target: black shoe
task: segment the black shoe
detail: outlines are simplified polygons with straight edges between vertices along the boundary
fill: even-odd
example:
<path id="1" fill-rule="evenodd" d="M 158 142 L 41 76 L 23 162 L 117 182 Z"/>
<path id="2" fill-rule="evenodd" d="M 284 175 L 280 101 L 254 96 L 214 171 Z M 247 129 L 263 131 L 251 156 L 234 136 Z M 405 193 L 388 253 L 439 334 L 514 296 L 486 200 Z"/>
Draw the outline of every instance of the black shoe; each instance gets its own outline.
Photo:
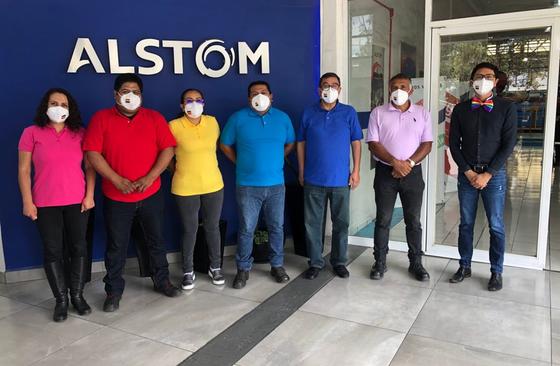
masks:
<path id="1" fill-rule="evenodd" d="M 341 278 L 348 278 L 350 274 L 346 267 L 343 265 L 337 265 L 333 267 L 333 270 L 336 275 Z"/>
<path id="2" fill-rule="evenodd" d="M 311 280 L 315 279 L 318 275 L 321 270 L 320 268 L 316 267 L 310 267 L 305 271 L 304 276 L 305 278 Z"/>
<path id="3" fill-rule="evenodd" d="M 387 267 L 384 261 L 378 261 L 380 260 L 376 261 L 372 267 L 370 274 L 370 279 L 375 280 L 380 280 L 384 277 L 384 273 L 387 272 Z"/>
<path id="4" fill-rule="evenodd" d="M 417 281 L 428 281 L 430 280 L 430 276 L 429 274 L 423 266 L 420 260 L 416 260 L 415 262 L 411 263 L 408 269 L 409 273 L 413 274 Z"/>
<path id="5" fill-rule="evenodd" d="M 114 295 L 108 294 L 104 302 L 103 307 L 103 311 L 106 312 L 113 312 L 119 309 L 120 299 L 121 299 L 121 295 Z"/>
<path id="6" fill-rule="evenodd" d="M 56 303 L 53 315 L 53 320 L 56 322 L 61 322 L 67 319 L 68 305 L 69 304 L 68 300 L 67 289 L 64 272 L 61 262 L 52 262 L 45 264 L 45 271 L 48 281 L 50 287 L 56 300 Z"/>
<path id="7" fill-rule="evenodd" d="M 87 275 L 86 271 L 87 267 L 88 269 L 86 257 L 81 257 L 79 258 L 73 258 L 71 261 L 71 269 L 70 292 L 70 301 L 73 306 L 79 315 L 87 315 L 91 313 L 91 308 L 86 301 L 83 296 L 83 292 L 85 281 L 86 275 Z"/>
<path id="8" fill-rule="evenodd" d="M 270 273 L 274 278 L 275 278 L 276 282 L 281 283 L 288 282 L 290 279 L 285 270 L 283 267 L 279 266 L 280 267 L 272 267 Z"/>
<path id="9" fill-rule="evenodd" d="M 456 273 L 449 279 L 450 284 L 451 283 L 457 283 L 461 282 L 466 278 L 472 277 L 471 276 L 471 268 L 469 267 L 460 266 Z"/>
<path id="10" fill-rule="evenodd" d="M 163 294 L 168 297 L 176 297 L 180 295 L 181 294 L 181 290 L 175 286 L 171 284 L 171 283 L 168 279 L 161 285 L 153 287 L 155 291 Z"/>
<path id="11" fill-rule="evenodd" d="M 503 283 L 502 279 L 502 275 L 503 274 L 499 273 L 492 272 L 491 277 L 488 283 L 488 290 L 491 291 L 498 291 L 502 289 Z"/>
<path id="12" fill-rule="evenodd" d="M 233 288 L 236 289 L 240 289 L 244 287 L 245 287 L 246 283 L 249 278 L 249 271 L 238 270 L 233 282 Z"/>

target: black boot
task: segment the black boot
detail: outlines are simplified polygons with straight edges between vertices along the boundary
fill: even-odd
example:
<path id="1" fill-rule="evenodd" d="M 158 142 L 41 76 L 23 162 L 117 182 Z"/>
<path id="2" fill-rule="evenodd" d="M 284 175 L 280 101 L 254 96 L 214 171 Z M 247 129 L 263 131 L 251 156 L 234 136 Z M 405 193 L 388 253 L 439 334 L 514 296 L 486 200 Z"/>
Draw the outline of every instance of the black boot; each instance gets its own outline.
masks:
<path id="1" fill-rule="evenodd" d="M 380 280 L 384 277 L 384 273 L 387 272 L 386 259 L 386 253 L 381 253 L 381 251 L 375 250 L 374 251 L 374 255 L 375 261 L 370 272 L 370 279 L 376 280 Z"/>
<path id="2" fill-rule="evenodd" d="M 414 255 L 410 252 L 408 255 L 410 263 L 408 270 L 418 281 L 426 281 L 430 280 L 429 274 L 423 266 L 422 263 L 422 255 Z"/>
<path id="3" fill-rule="evenodd" d="M 70 300 L 73 306 L 76 310 L 79 315 L 86 315 L 91 313 L 91 307 L 87 303 L 83 296 L 83 291 L 85 282 L 85 278 L 87 277 L 86 269 L 88 268 L 87 263 L 87 259 L 84 257 L 77 258 L 72 258 L 71 263 L 70 295 Z"/>
<path id="4" fill-rule="evenodd" d="M 52 262 L 45 264 L 45 270 L 48 281 L 56 301 L 53 317 L 54 322 L 61 322 L 67 319 L 68 301 L 67 289 L 64 272 L 61 262 Z"/>

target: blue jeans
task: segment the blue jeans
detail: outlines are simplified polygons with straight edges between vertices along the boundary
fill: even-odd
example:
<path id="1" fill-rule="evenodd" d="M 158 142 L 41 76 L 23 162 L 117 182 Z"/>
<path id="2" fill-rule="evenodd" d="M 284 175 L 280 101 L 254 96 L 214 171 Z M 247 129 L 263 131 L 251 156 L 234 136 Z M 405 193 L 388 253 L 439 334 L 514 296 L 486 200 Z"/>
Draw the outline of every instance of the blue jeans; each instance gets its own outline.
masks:
<path id="1" fill-rule="evenodd" d="M 323 241 L 323 221 L 328 200 L 330 202 L 332 229 L 332 241 L 330 262 L 333 267 L 339 265 L 346 265 L 347 259 L 348 234 L 349 218 L 349 202 L 350 190 L 348 186 L 342 187 L 323 187 L 304 184 L 304 210 L 305 230 L 307 249 L 310 260 L 309 263 L 310 267 L 324 268 L 324 261 L 322 257 Z"/>
<path id="2" fill-rule="evenodd" d="M 475 222 L 479 195 L 481 195 L 489 225 L 490 237 L 490 242 L 489 257 L 491 265 L 491 271 L 497 273 L 503 273 L 503 266 L 505 247 L 505 230 L 503 216 L 505 201 L 507 182 L 506 172 L 504 168 L 494 175 L 490 180 L 485 188 L 481 190 L 474 188 L 463 173 L 458 176 L 458 189 L 460 208 L 460 220 L 458 244 L 460 257 L 460 265 L 466 267 L 470 267 L 473 250 L 473 229 Z"/>
<path id="3" fill-rule="evenodd" d="M 252 255 L 254 232 L 258 223 L 260 212 L 262 208 L 268 232 L 270 248 L 269 260 L 272 267 L 276 267 L 283 266 L 284 224 L 284 212 L 285 188 L 283 184 L 263 187 L 247 186 L 237 186 L 236 191 L 236 196 L 238 208 L 238 216 L 239 222 L 236 260 L 238 270 L 248 271 L 251 269 L 253 261 Z"/>

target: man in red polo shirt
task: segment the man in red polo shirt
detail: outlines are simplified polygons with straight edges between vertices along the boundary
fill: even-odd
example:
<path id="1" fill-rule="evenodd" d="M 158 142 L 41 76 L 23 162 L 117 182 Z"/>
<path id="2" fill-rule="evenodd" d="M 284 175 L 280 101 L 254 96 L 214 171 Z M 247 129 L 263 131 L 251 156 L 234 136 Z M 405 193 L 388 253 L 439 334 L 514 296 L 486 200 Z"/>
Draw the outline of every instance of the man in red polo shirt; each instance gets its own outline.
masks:
<path id="1" fill-rule="evenodd" d="M 115 106 L 95 113 L 89 124 L 84 142 L 83 148 L 96 171 L 103 177 L 102 188 L 104 196 L 104 212 L 107 235 L 107 245 L 105 257 L 106 275 L 104 279 L 107 296 L 103 308 L 107 313 L 118 309 L 125 283 L 122 274 L 124 268 L 133 220 L 137 218 L 141 224 L 149 250 L 152 275 L 155 290 L 173 298 L 181 292 L 170 283 L 166 251 L 162 234 L 163 198 L 160 189 L 160 175 L 168 165 L 174 154 L 175 141 L 163 116 L 156 111 L 141 107 L 143 84 L 140 78 L 134 74 L 122 74 L 115 79 L 114 90 Z"/>

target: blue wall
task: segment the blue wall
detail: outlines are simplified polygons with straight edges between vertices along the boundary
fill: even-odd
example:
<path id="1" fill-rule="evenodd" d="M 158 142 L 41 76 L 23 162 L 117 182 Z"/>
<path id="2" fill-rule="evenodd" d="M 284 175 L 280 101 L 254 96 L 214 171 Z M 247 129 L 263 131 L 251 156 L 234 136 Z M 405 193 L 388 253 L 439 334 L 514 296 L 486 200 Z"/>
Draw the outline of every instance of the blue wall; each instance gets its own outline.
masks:
<path id="1" fill-rule="evenodd" d="M 206 113 L 215 115 L 222 126 L 232 112 L 247 104 L 247 83 L 256 79 L 269 80 L 274 96 L 274 105 L 290 114 L 296 128 L 303 108 L 314 101 L 319 73 L 319 0 L 305 0 L 167 1 L 129 0 L 117 2 L 104 0 L 87 2 L 54 0 L 44 1 L 4 0 L 0 17 L 0 69 L 2 73 L 3 131 L 0 137 L 1 170 L 4 175 L 0 183 L 0 219 L 7 270 L 42 266 L 42 248 L 35 225 L 21 215 L 21 200 L 17 183 L 17 143 L 23 128 L 31 124 L 35 109 L 42 95 L 48 88 L 58 86 L 68 89 L 77 98 L 85 124 L 95 111 L 113 105 L 112 88 L 115 75 L 109 74 L 107 39 L 118 39 L 120 65 L 148 66 L 152 63 L 141 60 L 136 54 L 135 47 L 139 40 L 149 38 L 161 40 L 188 40 L 193 42 L 193 48 L 183 50 L 184 75 L 174 74 L 172 52 L 170 48 L 148 49 L 164 58 L 164 68 L 159 74 L 144 77 L 144 106 L 158 110 L 170 120 L 179 112 L 179 93 L 187 87 L 201 88 L 205 93 Z M 244 41 L 254 50 L 263 40 L 270 43 L 270 74 L 261 75 L 261 64 L 249 64 L 248 75 L 239 75 L 237 61 L 226 75 L 216 79 L 201 75 L 195 66 L 195 49 L 204 41 L 215 38 L 223 40 L 225 48 L 236 47 L 238 41 Z M 75 73 L 66 73 L 75 43 L 80 36 L 90 39 L 105 70 L 105 74 L 96 73 L 91 65 L 84 66 Z M 226 184 L 226 200 L 222 216 L 228 221 L 228 243 L 234 242 L 237 225 L 234 195 L 234 168 L 220 153 L 219 160 Z M 177 250 L 179 225 L 173 202 L 168 198 L 166 209 L 166 244 L 170 250 Z M 103 258 L 105 236 L 101 212 L 101 193 L 97 189 L 96 200 L 97 204 L 94 255 L 95 261 Z M 211 54 L 206 64 L 219 69 L 221 59 Z M 168 194 L 170 177 L 165 172 L 163 184 Z M 286 171 L 286 179 L 294 180 L 290 173 Z"/>

